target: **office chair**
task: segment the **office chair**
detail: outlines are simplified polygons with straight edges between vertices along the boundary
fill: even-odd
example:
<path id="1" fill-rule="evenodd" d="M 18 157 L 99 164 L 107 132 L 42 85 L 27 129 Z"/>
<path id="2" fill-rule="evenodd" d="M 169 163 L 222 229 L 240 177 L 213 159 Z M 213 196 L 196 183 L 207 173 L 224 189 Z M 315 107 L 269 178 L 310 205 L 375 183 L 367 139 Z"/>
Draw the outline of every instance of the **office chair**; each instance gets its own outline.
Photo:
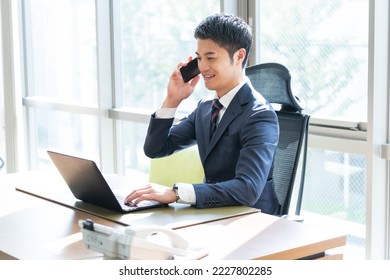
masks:
<path id="1" fill-rule="evenodd" d="M 197 147 L 198 146 L 192 146 L 166 157 L 151 159 L 149 175 L 149 182 L 150 182 L 170 187 L 172 187 L 174 183 L 202 183 L 204 179 L 204 173 Z"/>
<path id="2" fill-rule="evenodd" d="M 274 160 L 273 178 L 274 178 L 276 192 L 281 206 L 280 216 L 288 217 L 293 190 L 300 160 L 301 153 L 302 151 L 301 166 L 301 175 L 297 203 L 295 211 L 295 217 L 299 216 L 300 214 L 305 176 L 307 147 L 309 115 L 303 113 L 303 107 L 299 99 L 292 94 L 291 87 L 291 77 L 288 69 L 283 65 L 276 63 L 265 63 L 252 66 L 246 67 L 246 74 L 249 78 L 254 88 L 264 96 L 274 107 L 279 120 L 280 132 L 279 142 L 277 148 Z M 295 218 L 294 220 L 301 220 Z"/>

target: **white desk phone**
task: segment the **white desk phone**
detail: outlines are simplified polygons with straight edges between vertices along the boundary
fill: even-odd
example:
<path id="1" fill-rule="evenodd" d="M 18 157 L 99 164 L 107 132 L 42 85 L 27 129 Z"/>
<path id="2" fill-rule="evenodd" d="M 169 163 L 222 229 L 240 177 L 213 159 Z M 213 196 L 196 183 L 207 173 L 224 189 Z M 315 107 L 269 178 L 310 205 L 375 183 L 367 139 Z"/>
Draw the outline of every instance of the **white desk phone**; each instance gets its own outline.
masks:
<path id="1" fill-rule="evenodd" d="M 124 231 L 115 230 L 114 228 L 95 223 L 91 219 L 79 220 L 79 224 L 83 237 L 85 247 L 91 250 L 104 254 L 104 259 L 125 259 L 148 260 L 191 259 L 198 259 L 208 254 L 208 249 L 204 248 L 192 248 L 187 240 L 171 229 L 159 226 L 129 226 L 125 227 Z"/>

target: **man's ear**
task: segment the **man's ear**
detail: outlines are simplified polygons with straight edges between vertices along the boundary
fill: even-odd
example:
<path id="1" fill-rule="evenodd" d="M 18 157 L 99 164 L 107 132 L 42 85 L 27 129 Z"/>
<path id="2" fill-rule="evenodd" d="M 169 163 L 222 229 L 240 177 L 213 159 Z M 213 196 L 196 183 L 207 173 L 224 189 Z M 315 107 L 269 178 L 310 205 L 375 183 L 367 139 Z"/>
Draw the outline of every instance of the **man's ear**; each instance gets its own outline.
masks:
<path id="1" fill-rule="evenodd" d="M 241 66 L 246 56 L 246 52 L 245 48 L 240 48 L 242 49 L 237 50 L 235 56 L 236 54 L 237 63 L 241 64 Z"/>

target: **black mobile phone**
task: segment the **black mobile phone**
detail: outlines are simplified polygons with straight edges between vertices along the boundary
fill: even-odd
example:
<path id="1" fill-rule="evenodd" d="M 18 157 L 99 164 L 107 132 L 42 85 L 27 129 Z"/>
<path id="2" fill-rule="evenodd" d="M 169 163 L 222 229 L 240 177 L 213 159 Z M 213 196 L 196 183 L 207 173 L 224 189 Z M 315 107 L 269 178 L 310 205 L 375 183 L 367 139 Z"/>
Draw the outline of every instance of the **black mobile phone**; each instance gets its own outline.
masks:
<path id="1" fill-rule="evenodd" d="M 198 66 L 198 61 L 196 57 L 195 59 L 194 59 L 187 63 L 187 65 L 180 68 L 180 71 L 184 82 L 186 83 L 192 79 L 200 73 Z"/>

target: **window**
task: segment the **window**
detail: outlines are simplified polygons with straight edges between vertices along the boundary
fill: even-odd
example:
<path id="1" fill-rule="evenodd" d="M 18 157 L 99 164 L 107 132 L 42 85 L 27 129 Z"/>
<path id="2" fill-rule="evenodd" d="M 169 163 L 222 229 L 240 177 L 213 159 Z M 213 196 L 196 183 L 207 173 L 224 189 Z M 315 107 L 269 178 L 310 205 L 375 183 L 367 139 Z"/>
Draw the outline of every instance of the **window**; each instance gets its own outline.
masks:
<path id="1" fill-rule="evenodd" d="M 148 122 L 151 114 L 161 105 L 165 97 L 168 78 L 179 61 L 184 61 L 190 56 L 195 57 L 196 47 L 196 41 L 193 35 L 194 30 L 198 23 L 208 15 L 220 11 L 220 0 L 206 1 L 193 1 L 190 6 L 186 1 L 174 0 L 165 1 L 123 0 L 116 2 L 118 6 L 114 6 L 114 11 L 118 11 L 117 18 L 115 49 L 116 73 L 120 78 L 116 87 L 117 103 L 117 110 L 145 113 L 145 122 Z M 118 154 L 123 155 L 121 172 L 128 174 L 133 173 L 134 169 L 148 173 L 149 159 L 143 154 L 143 143 L 146 134 L 147 124 L 137 123 L 118 120 L 118 128 L 121 132 L 121 136 Z M 199 83 L 193 95 L 180 105 L 179 111 L 188 112 L 195 107 L 200 97 L 206 92 L 203 83 Z"/>
<path id="2" fill-rule="evenodd" d="M 154 109 L 160 106 L 165 96 L 166 87 L 168 78 L 179 61 L 187 60 L 188 56 L 196 57 L 196 41 L 193 35 L 196 25 L 209 14 L 220 12 L 220 0 L 206 1 L 194 1 L 189 5 L 186 1 L 171 0 L 165 1 L 121 0 L 118 5 L 119 15 L 118 38 L 116 42 L 119 46 L 117 54 L 120 55 L 120 77 L 120 104 L 124 107 Z M 194 103 L 204 91 L 202 87 L 197 87 L 195 94 L 192 96 L 189 108 L 193 108 Z"/>
<path id="3" fill-rule="evenodd" d="M 29 24 L 25 25 L 31 56 L 29 62 L 30 66 L 29 79 L 31 83 L 28 92 L 28 96 L 48 97 L 63 102 L 81 103 L 85 102 L 90 105 L 97 104 L 97 91 L 96 34 L 95 1 L 91 0 L 73 1 L 60 0 L 62 1 L 33 0 L 35 1 L 27 1 L 25 6 Z"/>
<path id="4" fill-rule="evenodd" d="M 278 62 L 285 65 L 290 71 L 292 78 L 292 92 L 304 101 L 305 111 L 312 116 L 310 132 L 306 177 L 302 205 L 302 211 L 306 222 L 323 223 L 322 217 L 332 218 L 333 223 L 341 225 L 348 233 L 348 244 L 360 248 L 360 257 L 364 258 L 366 211 L 366 158 L 364 154 L 347 152 L 347 146 L 341 149 L 334 150 L 327 144 L 327 140 L 313 140 L 317 127 L 339 127 L 337 133 L 343 131 L 352 137 L 360 137 L 359 123 L 367 121 L 368 44 L 368 0 L 346 0 L 312 1 L 308 0 L 286 1 L 261 0 L 260 4 L 259 27 L 259 54 L 260 62 Z M 354 145 L 354 141 L 350 140 L 347 145 Z"/>
<path id="5" fill-rule="evenodd" d="M 292 87 L 295 95 L 306 101 L 306 112 L 318 118 L 325 118 L 363 122 L 367 120 L 368 39 L 368 0 L 346 0 L 312 1 L 303 0 L 293 1 L 284 1 L 262 0 L 260 6 L 260 62 L 278 62 L 283 64 L 290 70 L 292 77 Z"/>
<path id="6" fill-rule="evenodd" d="M 25 10 L 25 40 L 27 55 L 26 67 L 27 71 L 26 82 L 27 86 L 25 103 L 29 122 L 30 155 L 32 168 L 38 168 L 48 164 L 46 149 L 52 149 L 81 153 L 98 160 L 98 120 L 94 112 L 90 117 L 88 110 L 97 109 L 98 91 L 97 84 L 97 61 L 96 50 L 97 46 L 96 33 L 95 1 L 91 0 L 73 1 L 60 0 L 62 1 L 33 0 L 35 1 L 25 1 L 23 6 Z M 75 114 L 74 108 L 78 108 L 81 114 Z"/>
<path id="7" fill-rule="evenodd" d="M 48 0 L 21 1 L 25 16 L 23 25 L 26 57 L 26 89 L 24 101 L 27 110 L 30 163 L 30 168 L 41 168 L 50 164 L 46 152 L 47 148 L 75 154 L 81 154 L 102 163 L 111 162 L 111 170 L 117 165 L 117 171 L 121 173 L 131 170 L 148 171 L 148 160 L 143 154 L 142 145 L 147 126 L 132 117 L 140 113 L 149 116 L 162 102 L 166 92 L 167 79 L 179 61 L 195 55 L 196 47 L 193 31 L 198 22 L 209 14 L 220 11 L 220 0 L 196 1 L 190 4 L 179 0 L 158 1 L 142 0 L 104 1 L 84 0 L 80 1 L 62 0 L 53 2 Z M 129 118 L 114 120 L 109 118 L 107 110 L 113 109 L 126 114 L 129 110 L 133 113 Z M 182 106 L 183 110 L 194 104 L 201 94 L 202 90 L 200 86 L 197 92 Z M 114 60 L 112 72 L 105 68 Z M 103 154 L 109 154 L 110 159 L 102 158 Z M 111 31 L 111 34 L 103 33 L 106 29 Z M 110 91 L 109 84 L 113 85 L 114 90 Z M 110 150 L 104 153 L 101 149 Z M 115 114 L 109 115 L 115 119 Z M 112 50 L 105 51 L 112 46 Z"/>

